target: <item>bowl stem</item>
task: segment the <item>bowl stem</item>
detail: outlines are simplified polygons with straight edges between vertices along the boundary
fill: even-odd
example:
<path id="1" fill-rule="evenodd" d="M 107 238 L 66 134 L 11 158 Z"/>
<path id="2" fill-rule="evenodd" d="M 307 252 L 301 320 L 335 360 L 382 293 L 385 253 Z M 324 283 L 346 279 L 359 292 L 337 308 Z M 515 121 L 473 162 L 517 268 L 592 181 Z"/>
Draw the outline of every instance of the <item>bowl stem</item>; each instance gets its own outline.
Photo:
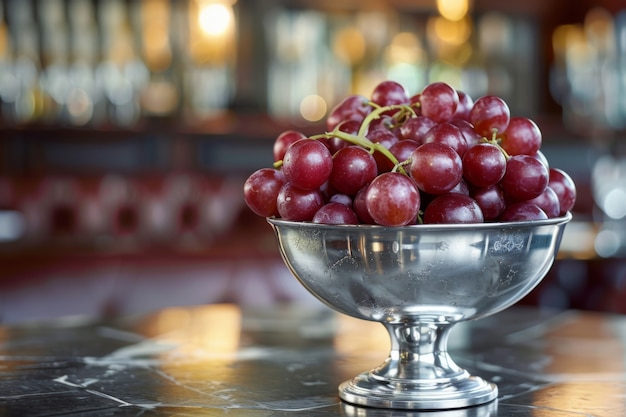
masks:
<path id="1" fill-rule="evenodd" d="M 390 336 L 391 346 L 389 357 L 378 367 L 341 384 L 339 388 L 339 396 L 347 402 L 358 405 L 381 408 L 414 409 L 447 409 L 467 407 L 485 403 L 495 399 L 498 393 L 497 386 L 469 373 L 454 362 L 448 353 L 447 348 L 449 332 L 455 323 L 430 321 L 421 321 L 416 318 L 389 323 L 383 323 Z"/>

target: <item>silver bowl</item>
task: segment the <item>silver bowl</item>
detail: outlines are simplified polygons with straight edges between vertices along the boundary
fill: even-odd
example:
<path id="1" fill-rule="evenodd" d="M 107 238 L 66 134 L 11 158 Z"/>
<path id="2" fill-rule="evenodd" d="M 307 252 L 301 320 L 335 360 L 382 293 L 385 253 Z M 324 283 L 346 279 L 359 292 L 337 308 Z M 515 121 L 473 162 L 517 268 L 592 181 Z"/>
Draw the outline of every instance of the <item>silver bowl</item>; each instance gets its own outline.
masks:
<path id="1" fill-rule="evenodd" d="M 447 351 L 449 330 L 458 322 L 492 315 L 516 303 L 531 291 L 549 271 L 557 254 L 564 229 L 571 217 L 569 213 L 563 217 L 541 221 L 452 225 L 425 225 L 401 227 L 389 227 L 366 225 L 328 225 L 268 219 L 275 232 L 283 259 L 293 274 L 306 289 L 328 306 L 349 316 L 382 323 L 389 333 L 391 341 L 390 354 L 383 364 L 339 385 L 339 397 L 354 405 L 381 408 L 420 410 L 435 410 L 461 408 L 486 403 L 495 399 L 498 393 L 497 386 L 469 373 L 454 363 Z"/>

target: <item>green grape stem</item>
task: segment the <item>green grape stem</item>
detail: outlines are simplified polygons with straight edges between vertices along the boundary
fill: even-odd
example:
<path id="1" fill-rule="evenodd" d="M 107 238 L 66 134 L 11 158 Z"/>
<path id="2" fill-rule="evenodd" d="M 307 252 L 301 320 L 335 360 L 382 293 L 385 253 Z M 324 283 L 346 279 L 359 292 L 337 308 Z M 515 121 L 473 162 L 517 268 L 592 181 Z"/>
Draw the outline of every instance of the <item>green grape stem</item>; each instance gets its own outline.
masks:
<path id="1" fill-rule="evenodd" d="M 397 110 L 399 111 L 394 114 L 394 120 L 398 120 L 400 124 L 407 119 L 407 114 L 414 116 L 416 115 L 415 111 L 408 105 L 398 105 L 380 106 L 372 102 L 368 104 L 374 108 L 364 119 L 357 134 L 360 137 L 365 137 L 368 130 L 370 124 L 375 120 L 381 117 L 381 115 L 387 112 Z"/>
<path id="2" fill-rule="evenodd" d="M 374 109 L 364 118 L 356 135 L 349 134 L 341 131 L 336 127 L 333 132 L 329 132 L 318 136 L 326 138 L 335 137 L 340 139 L 367 149 L 371 153 L 378 151 L 391 161 L 394 166 L 393 170 L 401 173 L 407 175 L 404 167 L 390 151 L 382 145 L 371 141 L 367 139 L 366 134 L 371 123 L 375 120 L 381 117 L 384 113 L 396 111 L 393 117 L 399 124 L 404 123 L 410 116 L 416 116 L 414 109 L 407 105 L 397 105 L 381 106 L 371 101 L 369 104 Z"/>
<path id="3" fill-rule="evenodd" d="M 379 152 L 389 159 L 394 164 L 394 171 L 397 167 L 401 173 L 406 174 L 406 172 L 399 161 L 388 149 L 379 143 L 373 142 L 368 139 L 364 136 L 354 135 L 336 129 L 332 132 L 328 132 L 310 137 L 312 139 L 328 139 L 335 137 L 366 149 L 372 154 L 377 151 Z"/>
<path id="4" fill-rule="evenodd" d="M 373 109 L 364 119 L 356 135 L 351 134 L 341 131 L 338 126 L 333 131 L 315 135 L 308 137 L 313 140 L 337 138 L 366 149 L 372 154 L 375 152 L 379 152 L 391 161 L 394 166 L 393 170 L 403 174 L 408 175 L 404 167 L 407 161 L 401 162 L 385 147 L 382 144 L 370 141 L 366 136 L 370 124 L 375 120 L 381 117 L 382 114 L 387 112 L 397 110 L 393 118 L 400 124 L 404 123 L 408 117 L 415 116 L 415 112 L 409 105 L 398 105 L 380 106 L 375 103 L 369 102 Z M 282 160 L 274 162 L 273 166 L 277 169 L 282 166 Z"/>
<path id="5" fill-rule="evenodd" d="M 507 161 L 510 157 L 510 155 L 504 150 L 500 144 L 501 140 L 501 139 L 497 137 L 498 131 L 494 128 L 491 139 L 489 139 L 485 137 L 482 138 L 482 142 L 486 143 L 490 143 L 498 147 L 498 149 L 502 152 L 505 157 Z"/>

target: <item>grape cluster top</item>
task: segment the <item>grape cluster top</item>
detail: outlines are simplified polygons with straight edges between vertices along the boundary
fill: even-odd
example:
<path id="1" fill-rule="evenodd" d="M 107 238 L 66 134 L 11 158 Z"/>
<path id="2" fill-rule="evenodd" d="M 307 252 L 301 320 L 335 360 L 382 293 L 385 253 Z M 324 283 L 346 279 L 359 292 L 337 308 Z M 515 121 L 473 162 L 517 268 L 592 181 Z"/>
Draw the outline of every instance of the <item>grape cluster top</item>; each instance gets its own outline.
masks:
<path id="1" fill-rule="evenodd" d="M 375 224 L 394 227 L 416 224 L 435 224 L 531 221 L 562 216 L 573 208 L 576 198 L 575 184 L 567 173 L 550 165 L 541 150 L 542 134 L 535 122 L 525 117 L 511 116 L 507 103 L 500 97 L 489 95 L 474 100 L 467 94 L 443 82 L 433 82 L 413 96 L 402 85 L 394 81 L 384 81 L 377 85 L 369 98 L 359 95 L 348 96 L 333 108 L 326 120 L 326 132 L 308 137 L 296 130 L 283 131 L 275 140 L 273 148 L 274 165 L 256 170 L 244 183 L 244 199 L 248 207 L 259 216 L 280 218 L 293 221 L 333 224 Z"/>

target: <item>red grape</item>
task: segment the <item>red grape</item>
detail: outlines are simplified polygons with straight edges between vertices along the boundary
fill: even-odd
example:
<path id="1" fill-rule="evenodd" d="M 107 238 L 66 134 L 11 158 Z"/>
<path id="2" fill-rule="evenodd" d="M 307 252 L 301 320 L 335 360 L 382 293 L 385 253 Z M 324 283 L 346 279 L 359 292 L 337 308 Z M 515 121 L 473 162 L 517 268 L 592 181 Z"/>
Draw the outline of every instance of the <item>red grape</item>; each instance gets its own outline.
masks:
<path id="1" fill-rule="evenodd" d="M 371 97 L 371 100 L 375 103 L 381 106 L 385 106 L 403 104 L 409 104 L 409 95 L 404 86 L 394 81 L 383 81 L 375 87 Z"/>
<path id="2" fill-rule="evenodd" d="M 461 178 L 461 179 L 457 185 L 452 188 L 449 192 L 452 193 L 457 193 L 466 195 L 470 195 L 469 187 L 465 179 Z"/>
<path id="3" fill-rule="evenodd" d="M 372 155 L 365 149 L 358 146 L 349 146 L 339 150 L 333 157 L 333 162 L 332 169 L 329 180 L 331 186 L 338 192 L 352 196 L 356 194 L 359 189 L 370 182 L 376 177 L 378 173 L 376 161 Z"/>
<path id="4" fill-rule="evenodd" d="M 418 94 L 415 94 L 409 98 L 409 104 L 417 116 L 421 116 L 421 111 L 419 101 L 420 103 L 420 99 L 421 93 L 416 93 Z"/>
<path id="5" fill-rule="evenodd" d="M 527 202 L 535 204 L 544 211 L 548 218 L 554 218 L 559 216 L 560 212 L 560 205 L 558 197 L 554 190 L 548 186 L 539 196 L 527 201 Z"/>
<path id="6" fill-rule="evenodd" d="M 360 128 L 360 122 L 353 120 L 347 120 L 338 124 L 336 127 L 339 131 L 350 134 L 355 135 L 357 134 Z M 350 145 L 350 143 L 342 139 L 333 136 L 327 140 L 327 145 L 329 149 L 333 155 L 339 150 Z"/>
<path id="7" fill-rule="evenodd" d="M 384 129 L 389 131 L 393 131 L 397 128 L 395 127 L 397 123 L 395 119 L 393 118 L 391 113 L 389 114 L 383 114 L 379 117 L 371 121 L 366 132 L 370 132 L 377 129 Z"/>
<path id="8" fill-rule="evenodd" d="M 499 220 L 504 222 L 519 221 L 544 220 L 548 218 L 545 212 L 535 204 L 527 201 L 520 201 L 512 204 L 506 207 Z"/>
<path id="9" fill-rule="evenodd" d="M 423 144 L 414 151 L 411 157 L 410 174 L 415 181 L 419 189 L 430 194 L 441 194 L 449 192 L 452 188 L 458 184 L 462 177 L 462 162 L 460 157 L 456 151 L 449 146 L 441 143 L 432 142 Z"/>
<path id="10" fill-rule="evenodd" d="M 418 148 L 421 145 L 418 142 L 410 139 L 403 139 L 392 145 L 389 150 L 396 158 L 400 162 L 404 162 L 410 158 L 414 150 Z"/>
<path id="11" fill-rule="evenodd" d="M 274 161 L 279 161 L 283 159 L 286 151 L 290 145 L 301 139 L 307 138 L 303 133 L 293 130 L 287 130 L 279 135 L 276 139 L 274 143 L 273 149 L 273 153 Z"/>
<path id="12" fill-rule="evenodd" d="M 283 164 L 282 169 L 286 179 L 299 188 L 306 190 L 314 190 L 319 188 L 328 180 L 333 168 L 332 156 L 329 150 L 325 145 L 318 141 L 306 138 L 293 143 L 287 150 L 283 159 Z"/>
<path id="13" fill-rule="evenodd" d="M 550 168 L 549 162 L 547 159 L 547 158 L 541 150 L 539 150 L 533 155 L 531 155 L 537 159 L 548 169 Z"/>
<path id="14" fill-rule="evenodd" d="M 338 193 L 331 195 L 327 202 L 334 202 L 343 204 L 351 207 L 353 203 L 353 198 L 345 194 L 339 193 Z"/>
<path id="15" fill-rule="evenodd" d="M 322 195 L 319 190 L 303 190 L 295 186 L 291 183 L 287 182 L 280 190 L 276 199 L 277 210 L 280 216 L 285 220 L 298 221 L 310 221 L 318 210 L 322 207 L 324 203 Z"/>
<path id="16" fill-rule="evenodd" d="M 435 142 L 445 144 L 452 148 L 462 157 L 469 146 L 465 138 L 458 127 L 450 123 L 445 122 L 440 124 L 439 124 L 427 132 L 423 139 L 423 143 Z"/>
<path id="17" fill-rule="evenodd" d="M 420 202 L 420 194 L 414 182 L 408 176 L 395 172 L 386 172 L 376 177 L 371 183 L 367 189 L 365 198 L 368 211 L 373 220 L 378 224 L 386 226 L 402 226 L 415 223 L 419 212 Z"/>
<path id="18" fill-rule="evenodd" d="M 563 170 L 551 169 L 541 149 L 542 139 L 540 129 L 530 118 L 511 116 L 507 103 L 499 97 L 488 95 L 473 101 L 469 95 L 441 81 L 428 84 L 417 94 L 410 96 L 400 82 L 384 81 L 375 86 L 370 99 L 357 95 L 348 96 L 333 108 L 326 120 L 327 132 L 309 138 L 295 130 L 284 131 L 276 138 L 273 149 L 274 167 L 261 169 L 249 176 L 244 185 L 244 200 L 251 210 L 262 217 L 279 216 L 287 220 L 334 224 L 378 224 L 391 227 L 416 224 L 421 208 L 423 223 L 468 223 L 533 220 L 556 217 L 572 210 L 576 199 L 576 188 L 571 178 Z M 402 110 L 401 106 L 410 106 L 414 113 Z"/>
<path id="19" fill-rule="evenodd" d="M 480 143 L 472 147 L 466 151 L 462 158 L 464 178 L 471 184 L 477 187 L 483 188 L 497 184 L 503 177 L 505 173 L 507 161 L 499 147 L 490 143 Z"/>
<path id="20" fill-rule="evenodd" d="M 526 155 L 516 155 L 509 158 L 507 162 L 505 174 L 500 182 L 506 194 L 515 200 L 522 201 L 532 199 L 540 195 L 548 184 L 548 171 L 544 165 L 537 159 L 532 156 Z"/>
<path id="21" fill-rule="evenodd" d="M 457 127 L 458 127 L 464 137 L 465 137 L 468 147 L 470 147 L 481 142 L 482 140 L 482 136 L 476 132 L 473 126 L 470 122 L 463 120 L 455 119 L 449 122 Z"/>
<path id="22" fill-rule="evenodd" d="M 489 187 L 473 189 L 470 192 L 470 196 L 475 199 L 481 209 L 485 221 L 492 221 L 498 219 L 506 207 L 505 197 L 500 185 L 494 185 Z"/>
<path id="23" fill-rule="evenodd" d="M 462 91 L 456 90 L 459 98 L 459 102 L 455 113 L 453 117 L 455 119 L 469 121 L 469 115 L 474 103 L 470 95 Z"/>
<path id="24" fill-rule="evenodd" d="M 367 137 L 371 142 L 380 144 L 387 149 L 391 148 L 395 143 L 399 142 L 399 138 L 389 130 L 385 128 L 380 127 L 372 130 L 367 134 Z M 394 164 L 387 156 L 376 150 L 373 154 L 376 161 L 379 173 L 390 171 L 394 168 Z"/>
<path id="25" fill-rule="evenodd" d="M 438 123 L 446 122 L 452 119 L 456 112 L 459 101 L 459 97 L 457 91 L 447 84 L 443 82 L 435 82 L 426 86 L 422 91 L 420 95 L 420 104 L 421 114 L 433 120 Z"/>
<path id="26" fill-rule="evenodd" d="M 329 181 L 328 181 L 321 185 L 319 189 L 322 194 L 323 198 L 324 196 L 324 201 L 329 201 L 332 196 L 338 193 L 335 189 L 331 186 Z"/>
<path id="27" fill-rule="evenodd" d="M 269 217 L 278 215 L 276 199 L 279 192 L 286 180 L 282 172 L 273 168 L 261 168 L 250 175 L 246 180 L 244 184 L 244 200 L 249 208 L 256 214 L 263 217 Z"/>
<path id="28" fill-rule="evenodd" d="M 405 139 L 411 139 L 416 141 L 421 144 L 423 142 L 423 138 L 429 130 L 436 126 L 437 122 L 433 121 L 433 120 L 423 116 L 419 116 L 417 117 L 413 117 L 409 119 L 403 124 L 399 127 L 399 134 L 400 138 Z"/>
<path id="29" fill-rule="evenodd" d="M 362 224 L 375 224 L 374 220 L 369 213 L 367 207 L 366 199 L 367 191 L 369 184 L 367 184 L 360 189 L 355 196 L 353 202 L 353 209 Z"/>
<path id="30" fill-rule="evenodd" d="M 448 193 L 436 197 L 426 208 L 424 212 L 423 219 L 423 224 L 453 224 L 480 223 L 484 222 L 484 217 L 478 203 L 472 198 L 466 195 L 454 193 Z"/>
<path id="31" fill-rule="evenodd" d="M 358 224 L 359 220 L 352 208 L 344 204 L 336 202 L 329 202 L 320 208 L 313 217 L 312 221 L 313 223 L 334 224 Z"/>
<path id="32" fill-rule="evenodd" d="M 542 141 L 542 137 L 541 132 L 536 124 L 530 119 L 523 117 L 512 117 L 506 130 L 502 135 L 500 145 L 509 155 L 516 155 L 521 154 L 534 155 L 540 148 Z"/>
<path id="33" fill-rule="evenodd" d="M 494 96 L 484 96 L 476 100 L 470 112 L 470 121 L 474 127 L 477 133 L 484 137 L 491 139 L 494 133 L 503 133 L 508 126 L 510 119 L 510 111 L 508 106 L 505 101 L 498 97 Z"/>
<path id="34" fill-rule="evenodd" d="M 576 188 L 573 180 L 567 173 L 560 169 L 556 168 L 549 168 L 549 187 L 554 190 L 559 200 L 560 206 L 560 215 L 565 215 L 567 212 L 572 210 L 575 204 L 577 196 Z"/>
<path id="35" fill-rule="evenodd" d="M 341 121 L 352 120 L 360 123 L 372 110 L 372 106 L 369 104 L 369 100 L 366 97 L 359 95 L 352 95 L 345 98 L 332 109 L 329 114 L 326 121 L 327 129 L 331 132 Z"/>

